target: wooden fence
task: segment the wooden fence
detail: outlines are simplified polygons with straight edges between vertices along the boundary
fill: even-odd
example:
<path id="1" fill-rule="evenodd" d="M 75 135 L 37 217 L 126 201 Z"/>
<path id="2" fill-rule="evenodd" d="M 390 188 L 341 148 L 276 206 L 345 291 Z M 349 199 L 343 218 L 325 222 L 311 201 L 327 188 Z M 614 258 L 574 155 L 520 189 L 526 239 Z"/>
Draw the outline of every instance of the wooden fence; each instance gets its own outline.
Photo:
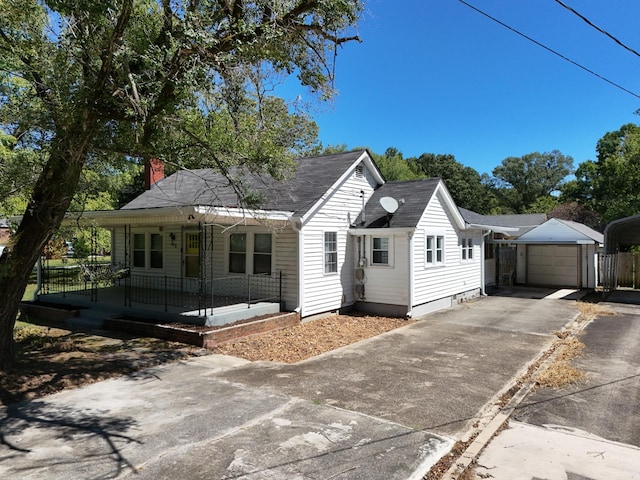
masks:
<path id="1" fill-rule="evenodd" d="M 600 281 L 606 293 L 610 292 L 617 287 L 625 287 L 629 288 L 640 289 L 640 253 L 636 252 L 620 252 L 616 254 L 599 254 L 599 275 Z"/>
<path id="2" fill-rule="evenodd" d="M 617 266 L 618 273 L 617 278 L 618 286 L 623 287 L 640 288 L 640 253 L 634 252 L 622 252 L 618 254 L 618 268 Z"/>

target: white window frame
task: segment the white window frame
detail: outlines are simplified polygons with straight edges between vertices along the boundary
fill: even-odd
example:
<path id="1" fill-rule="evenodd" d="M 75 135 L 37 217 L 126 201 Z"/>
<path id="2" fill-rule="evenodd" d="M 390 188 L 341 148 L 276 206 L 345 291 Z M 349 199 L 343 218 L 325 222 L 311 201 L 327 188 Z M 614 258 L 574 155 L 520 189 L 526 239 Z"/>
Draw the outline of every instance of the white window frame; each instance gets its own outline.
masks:
<path id="1" fill-rule="evenodd" d="M 253 232 L 251 236 L 252 240 L 251 247 L 251 262 L 252 260 L 251 270 L 252 274 L 257 275 L 257 274 L 264 275 L 271 275 L 273 272 L 274 244 L 274 235 L 269 232 Z M 255 239 L 257 235 L 268 235 L 270 238 L 270 246 L 271 248 L 269 252 L 257 252 L 255 248 L 256 244 Z M 256 256 L 266 257 L 267 255 L 269 258 L 269 272 L 255 273 L 256 265 Z"/>
<path id="2" fill-rule="evenodd" d="M 369 262 L 372 267 L 386 267 L 393 266 L 393 237 L 389 236 L 379 235 L 371 236 L 370 241 L 370 262 Z M 387 254 L 387 262 L 374 262 L 374 252 L 379 251 L 386 251 L 383 249 L 378 249 L 374 248 L 375 243 L 375 239 L 383 239 L 387 241 L 387 246 L 386 250 Z"/>
<path id="3" fill-rule="evenodd" d="M 469 262 L 474 261 L 473 249 L 474 247 L 473 238 L 469 237 L 470 238 L 464 237 L 461 240 L 461 257 L 462 261 Z"/>
<path id="4" fill-rule="evenodd" d="M 322 263 L 323 267 L 323 273 L 326 275 L 338 275 L 338 231 L 324 231 L 322 236 L 323 246 L 323 259 Z M 327 235 L 334 235 L 335 239 L 333 243 L 335 243 L 335 250 L 327 250 Z M 335 256 L 335 262 L 327 263 L 327 255 Z M 335 264 L 335 270 L 328 270 L 327 267 Z"/>
<path id="5" fill-rule="evenodd" d="M 249 230 L 232 231 L 226 236 L 225 247 L 225 271 L 230 275 L 255 275 L 255 255 L 270 255 L 270 274 L 273 274 L 275 270 L 276 246 L 276 235 L 271 231 L 265 231 L 259 230 L 255 231 Z M 245 249 L 244 253 L 245 257 L 244 272 L 230 272 L 231 236 L 235 234 L 245 235 Z M 271 250 L 270 254 L 255 251 L 255 236 L 259 234 L 271 235 Z M 267 275 L 266 272 L 260 275 Z"/>
<path id="6" fill-rule="evenodd" d="M 131 266 L 133 270 L 151 272 L 162 272 L 165 270 L 166 262 L 166 239 L 163 231 L 159 231 L 156 229 L 136 229 L 131 232 L 130 246 L 131 250 Z M 162 258 L 162 267 L 152 267 L 151 264 L 151 235 L 158 235 L 162 240 L 162 250 L 153 250 L 154 251 L 160 251 Z M 144 266 L 137 266 L 134 264 L 135 260 L 134 254 L 136 250 L 134 248 L 136 235 L 144 235 Z"/>
<path id="7" fill-rule="evenodd" d="M 355 166 L 354 174 L 355 178 L 359 178 L 366 179 L 366 170 L 365 166 L 363 162 L 362 162 Z"/>
<path id="8" fill-rule="evenodd" d="M 425 243 L 424 247 L 425 257 L 425 267 L 444 266 L 446 257 L 446 235 L 442 232 L 429 232 L 425 234 Z M 431 252 L 431 260 L 429 260 L 429 252 Z M 431 239 L 431 249 L 429 245 Z"/>

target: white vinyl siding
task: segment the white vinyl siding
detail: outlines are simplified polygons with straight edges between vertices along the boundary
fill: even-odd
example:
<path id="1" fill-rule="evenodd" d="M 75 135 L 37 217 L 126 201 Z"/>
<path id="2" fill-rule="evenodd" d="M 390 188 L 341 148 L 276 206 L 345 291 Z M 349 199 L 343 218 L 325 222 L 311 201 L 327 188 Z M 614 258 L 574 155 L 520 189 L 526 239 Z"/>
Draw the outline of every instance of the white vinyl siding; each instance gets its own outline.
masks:
<path id="1" fill-rule="evenodd" d="M 355 303 L 354 290 L 354 265 L 353 240 L 348 233 L 350 223 L 355 221 L 361 210 L 363 199 L 360 192 L 364 191 L 364 202 L 371 196 L 374 186 L 372 176 L 365 173 L 362 178 L 356 177 L 354 168 L 338 188 L 326 198 L 324 202 L 303 227 L 304 273 L 304 285 L 302 315 L 306 316 L 337 309 Z M 324 232 L 336 232 L 337 258 L 337 274 L 325 274 L 324 243 Z"/>
<path id="2" fill-rule="evenodd" d="M 390 255 L 393 259 L 392 265 L 386 266 L 377 266 L 372 262 L 373 251 L 368 265 L 364 269 L 364 294 L 367 302 L 395 305 L 407 305 L 409 280 L 408 267 L 408 244 L 409 240 L 406 233 L 400 233 L 385 237 L 388 241 L 391 248 Z M 377 236 L 366 237 L 367 243 L 372 244 L 374 238 L 382 238 Z"/>
<path id="3" fill-rule="evenodd" d="M 481 287 L 481 265 L 480 260 L 481 231 L 477 230 L 465 231 L 459 231 L 446 211 L 442 199 L 442 193 L 438 192 L 430 201 L 419 223 L 414 239 L 414 281 L 413 304 L 418 305 L 449 297 Z M 462 237 L 472 240 L 471 249 L 472 260 L 461 261 L 460 246 Z M 437 263 L 437 236 L 442 236 L 442 261 L 440 268 L 433 268 Z M 427 238 L 434 237 L 433 262 L 428 262 Z"/>

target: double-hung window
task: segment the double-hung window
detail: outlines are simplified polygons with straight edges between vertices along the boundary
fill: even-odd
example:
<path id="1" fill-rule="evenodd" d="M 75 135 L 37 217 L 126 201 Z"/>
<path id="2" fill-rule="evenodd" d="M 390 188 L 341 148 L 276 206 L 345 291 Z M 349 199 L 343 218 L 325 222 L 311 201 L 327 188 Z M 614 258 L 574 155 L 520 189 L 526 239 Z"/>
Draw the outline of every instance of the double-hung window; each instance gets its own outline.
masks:
<path id="1" fill-rule="evenodd" d="M 472 260 L 473 258 L 473 239 L 471 238 L 462 238 L 461 241 L 461 252 L 462 260 Z"/>
<path id="2" fill-rule="evenodd" d="M 271 274 L 272 258 L 272 238 L 271 234 L 259 233 L 254 234 L 253 257 L 253 274 Z"/>
<path id="3" fill-rule="evenodd" d="M 385 237 L 372 237 L 372 265 L 389 265 L 389 238 Z"/>
<path id="4" fill-rule="evenodd" d="M 229 273 L 235 273 L 272 274 L 273 243 L 272 234 L 268 233 L 249 233 L 232 233 L 229 237 L 229 248 L 228 269 Z"/>
<path id="5" fill-rule="evenodd" d="M 435 265 L 444 263 L 444 235 L 426 235 L 425 256 L 425 263 L 428 265 Z"/>
<path id="6" fill-rule="evenodd" d="M 245 273 L 246 269 L 247 233 L 232 233 L 229 238 L 229 273 Z"/>
<path id="7" fill-rule="evenodd" d="M 324 232 L 324 273 L 336 273 L 338 264 L 337 259 L 337 232 Z"/>
<path id="8" fill-rule="evenodd" d="M 133 252 L 133 267 L 143 269 L 163 269 L 164 246 L 163 235 L 158 233 L 145 232 L 133 233 L 133 243 L 132 248 Z"/>

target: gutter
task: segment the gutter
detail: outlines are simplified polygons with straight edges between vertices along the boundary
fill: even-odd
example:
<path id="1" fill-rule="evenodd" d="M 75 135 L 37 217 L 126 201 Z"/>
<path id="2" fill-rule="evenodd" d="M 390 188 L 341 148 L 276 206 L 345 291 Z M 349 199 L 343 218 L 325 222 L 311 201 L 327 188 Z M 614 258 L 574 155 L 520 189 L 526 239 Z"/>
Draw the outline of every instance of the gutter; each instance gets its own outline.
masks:
<path id="1" fill-rule="evenodd" d="M 291 227 L 297 235 L 297 248 L 298 250 L 297 255 L 298 291 L 298 305 L 294 310 L 302 317 L 304 298 L 304 234 L 302 230 L 303 224 L 301 218 L 292 216 L 288 218 Z"/>
<path id="2" fill-rule="evenodd" d="M 414 232 L 413 231 L 407 232 L 408 246 L 408 310 L 405 318 L 412 318 L 413 314 L 412 309 L 414 301 L 414 260 L 413 256 L 414 252 L 413 243 Z"/>
<path id="3" fill-rule="evenodd" d="M 486 237 L 492 233 L 492 230 L 487 230 L 487 232 L 482 235 L 481 254 L 481 295 L 486 296 L 486 289 L 485 268 L 485 249 Z"/>

